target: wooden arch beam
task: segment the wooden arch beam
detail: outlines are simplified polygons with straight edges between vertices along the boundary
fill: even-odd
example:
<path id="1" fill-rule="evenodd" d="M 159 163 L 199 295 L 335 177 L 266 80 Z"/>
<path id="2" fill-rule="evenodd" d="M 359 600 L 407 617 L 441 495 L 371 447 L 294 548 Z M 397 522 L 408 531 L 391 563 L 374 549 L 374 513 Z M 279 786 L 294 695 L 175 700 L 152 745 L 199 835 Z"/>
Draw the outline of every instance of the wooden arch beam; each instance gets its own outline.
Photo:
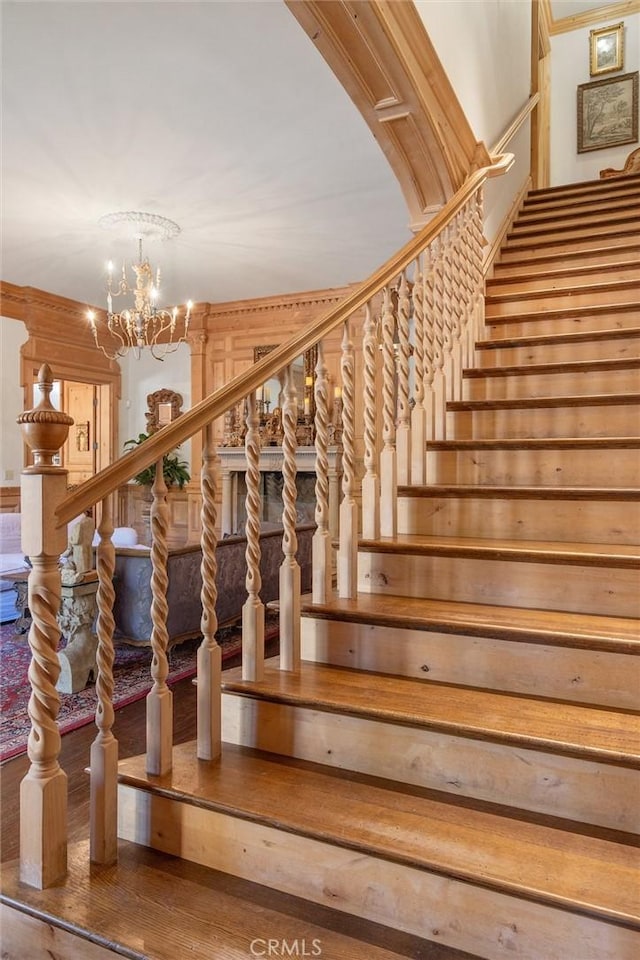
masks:
<path id="1" fill-rule="evenodd" d="M 486 147 L 476 139 L 414 5 L 410 0 L 338 0 L 285 0 L 289 8 L 347 91 L 368 124 L 398 179 L 409 209 L 412 228 L 417 229 L 424 225 L 461 185 L 472 170 L 491 163 Z"/>

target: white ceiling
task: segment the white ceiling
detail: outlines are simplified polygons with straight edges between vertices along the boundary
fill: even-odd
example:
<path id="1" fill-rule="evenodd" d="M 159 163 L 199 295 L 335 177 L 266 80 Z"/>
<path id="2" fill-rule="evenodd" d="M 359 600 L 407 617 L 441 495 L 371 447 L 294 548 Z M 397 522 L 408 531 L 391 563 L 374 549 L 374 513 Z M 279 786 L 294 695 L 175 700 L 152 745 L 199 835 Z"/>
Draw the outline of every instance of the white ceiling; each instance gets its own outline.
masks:
<path id="1" fill-rule="evenodd" d="M 409 237 L 407 211 L 397 182 L 366 124 L 282 0 L 219 0 L 192 2 L 93 0 L 38 2 L 2 1 L 2 279 L 103 306 L 103 273 L 106 260 L 131 259 L 136 245 L 98 227 L 99 217 L 116 211 L 141 210 L 169 217 L 183 228 L 177 239 L 145 245 L 152 264 L 163 266 L 163 303 L 197 300 L 220 301 L 335 286 L 365 278 Z M 554 19 L 602 4 L 599 0 L 551 0 Z"/>
<path id="2" fill-rule="evenodd" d="M 164 215 L 182 226 L 179 238 L 146 245 L 152 264 L 161 263 L 164 278 L 162 302 L 173 303 L 187 299 L 217 301 L 328 287 L 363 279 L 409 238 L 407 211 L 399 187 L 379 147 L 350 100 L 281 0 L 214 2 L 6 2 L 2 2 L 2 279 L 103 306 L 103 272 L 106 259 L 131 259 L 136 247 L 97 226 L 100 216 L 116 211 L 139 210 Z"/>

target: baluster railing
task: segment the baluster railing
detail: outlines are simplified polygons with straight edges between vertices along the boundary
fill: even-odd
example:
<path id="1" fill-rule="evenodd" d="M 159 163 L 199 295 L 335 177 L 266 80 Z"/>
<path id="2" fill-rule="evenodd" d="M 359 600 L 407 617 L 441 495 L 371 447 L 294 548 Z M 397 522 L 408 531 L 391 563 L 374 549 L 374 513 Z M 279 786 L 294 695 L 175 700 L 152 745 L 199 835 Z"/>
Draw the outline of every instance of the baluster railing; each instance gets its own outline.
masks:
<path id="1" fill-rule="evenodd" d="M 203 459 L 201 478 L 201 542 L 202 558 L 201 567 L 202 587 L 201 591 L 202 609 L 201 627 L 203 638 L 197 653 L 197 757 L 203 760 L 212 760 L 218 757 L 221 751 L 221 649 L 216 640 L 218 625 L 216 610 L 217 590 L 216 523 L 217 519 L 216 498 L 220 461 L 217 454 L 212 425 L 208 424 L 204 432 Z"/>
<path id="2" fill-rule="evenodd" d="M 388 285 L 384 291 L 381 323 L 382 335 L 382 427 L 383 447 L 380 457 L 380 493 L 381 497 L 380 518 L 380 532 L 382 536 L 393 537 L 397 530 L 397 468 L 395 444 L 396 396 L 395 391 L 395 373 L 396 369 L 394 343 L 395 327 L 395 318 L 390 289 Z"/>
<path id="3" fill-rule="evenodd" d="M 49 400 L 54 381 L 51 370 L 45 363 L 38 373 L 38 385 L 41 395 L 39 405 L 18 417 L 24 439 L 33 452 L 34 464 L 23 472 L 21 485 L 22 549 L 29 556 L 32 567 L 28 583 L 28 604 L 32 619 L 28 640 L 32 656 L 28 674 L 31 690 L 28 706 L 31 728 L 26 749 L 31 766 L 20 787 L 20 880 L 34 887 L 45 888 L 63 879 L 67 871 L 67 778 L 59 763 L 61 741 L 57 721 L 60 699 L 56 689 L 60 668 L 57 652 L 60 636 L 57 617 L 61 601 L 59 558 L 67 543 L 67 528 L 56 526 L 53 519 L 56 508 L 66 495 L 67 471 L 54 465 L 53 460 L 64 443 L 73 420 L 66 414 L 54 409 Z"/>
<path id="4" fill-rule="evenodd" d="M 297 561 L 296 508 L 297 495 L 296 480 L 296 454 L 297 446 L 296 433 L 298 414 L 297 399 L 292 366 L 286 368 L 285 377 L 283 419 L 283 546 L 284 557 L 280 569 L 280 669 L 292 671 L 300 668 L 300 569 Z"/>
<path id="5" fill-rule="evenodd" d="M 98 639 L 96 655 L 97 666 L 96 689 L 97 702 L 96 719 L 97 735 L 91 747 L 90 760 L 90 855 L 93 862 L 104 864 L 114 863 L 117 859 L 117 783 L 118 743 L 113 733 L 114 713 L 113 704 L 114 682 L 113 672 L 115 653 L 113 640 L 115 625 L 113 611 L 115 592 L 113 580 L 115 571 L 115 548 L 112 541 L 113 529 L 110 497 L 104 497 L 98 529 L 99 541 L 96 552 L 96 565 L 98 577 L 97 602 L 98 609 L 96 630 Z"/>
<path id="6" fill-rule="evenodd" d="M 418 256 L 415 262 L 412 298 L 414 329 L 413 355 L 414 359 L 414 404 L 411 414 L 411 484 L 416 485 L 424 484 L 426 479 L 426 443 L 428 426 L 431 421 L 427 418 L 433 398 L 425 396 L 425 344 L 428 338 L 425 328 L 425 308 L 424 301 L 425 287 L 422 266 L 422 257 Z"/>
<path id="7" fill-rule="evenodd" d="M 314 387 L 315 405 L 315 433 L 316 467 L 315 496 L 316 500 L 315 513 L 316 530 L 312 542 L 312 599 L 314 603 L 327 603 L 332 593 L 332 549 L 329 512 L 330 506 L 328 447 L 329 429 L 329 388 L 328 373 L 324 357 L 324 348 L 321 341 L 318 345 Z"/>
<path id="8" fill-rule="evenodd" d="M 365 306 L 365 316 L 363 330 L 363 414 L 364 474 L 361 484 L 362 508 L 362 536 L 367 539 L 374 539 L 380 536 L 380 482 L 378 464 L 379 453 L 378 446 L 377 415 L 378 408 L 377 399 L 378 360 L 379 356 L 377 328 L 370 303 Z"/>
<path id="9" fill-rule="evenodd" d="M 167 684 L 169 669 L 167 653 L 169 639 L 167 627 L 168 605 L 167 599 L 168 579 L 168 542 L 169 510 L 166 497 L 167 489 L 163 474 L 163 461 L 161 458 L 156 464 L 150 520 L 152 540 L 151 553 L 151 619 L 152 623 L 151 642 L 152 655 L 151 670 L 153 685 L 147 697 L 146 735 L 147 739 L 147 773 L 154 775 L 164 775 L 172 769 L 173 728 L 173 694 Z"/>
<path id="10" fill-rule="evenodd" d="M 357 593 L 358 512 L 355 496 L 355 372 L 354 352 L 349 319 L 344 322 L 341 357 L 342 399 L 343 476 L 342 481 L 343 498 L 340 509 L 340 536 L 337 567 L 338 593 L 341 598 L 355 598 Z"/>
<path id="11" fill-rule="evenodd" d="M 444 265 L 441 237 L 433 241 L 431 247 L 433 294 L 433 311 L 430 328 L 425 331 L 426 336 L 431 336 L 433 344 L 434 360 L 434 379 L 433 436 L 434 440 L 444 440 L 446 436 L 446 395 L 445 372 L 445 320 L 444 316 L 445 310 L 443 277 Z"/>
<path id="12" fill-rule="evenodd" d="M 260 436 L 255 394 L 251 393 L 247 399 L 245 448 L 246 464 L 246 521 L 245 528 L 247 543 L 245 555 L 247 564 L 246 581 L 247 598 L 242 611 L 242 679 L 256 681 L 262 679 L 264 670 L 264 631 L 265 615 L 264 606 L 260 598 L 261 581 L 260 566 L 260 533 L 261 511 L 259 462 L 260 458 Z"/>
<path id="13" fill-rule="evenodd" d="M 425 318 L 421 319 L 419 331 L 416 322 L 416 348 L 419 341 L 423 360 L 422 364 L 423 374 L 422 378 L 423 386 L 423 420 L 426 425 L 425 429 L 426 435 L 425 440 L 433 440 L 435 435 L 435 390 L 436 356 L 437 347 L 433 331 L 435 327 L 434 310 L 434 279 L 431 249 L 427 249 L 423 255 L 424 265 L 424 274 L 420 274 L 420 312 Z M 425 460 L 426 455 L 425 450 L 426 445 L 423 441 L 422 474 L 423 478 L 421 482 L 425 482 L 426 475 Z"/>
<path id="14" fill-rule="evenodd" d="M 397 483 L 403 485 L 411 483 L 411 451 L 409 394 L 410 388 L 410 306 L 409 286 L 405 270 L 402 272 L 398 292 L 398 312 L 397 319 L 398 341 L 397 376 L 398 385 L 396 443 L 397 469 Z"/>

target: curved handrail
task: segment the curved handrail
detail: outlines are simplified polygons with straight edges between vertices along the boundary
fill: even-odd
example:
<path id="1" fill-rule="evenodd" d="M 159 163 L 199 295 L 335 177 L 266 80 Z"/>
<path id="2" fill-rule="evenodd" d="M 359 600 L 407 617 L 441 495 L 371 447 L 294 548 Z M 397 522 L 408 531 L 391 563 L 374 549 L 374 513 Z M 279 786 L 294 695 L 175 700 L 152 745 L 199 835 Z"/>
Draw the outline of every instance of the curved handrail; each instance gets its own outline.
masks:
<path id="1" fill-rule="evenodd" d="M 506 146 L 517 132 L 539 102 L 540 98 L 539 92 L 535 92 L 527 101 L 492 149 L 490 153 L 494 156 L 503 154 Z"/>
<path id="2" fill-rule="evenodd" d="M 269 354 L 156 433 L 133 451 L 126 454 L 77 488 L 60 503 L 55 513 L 57 526 L 67 523 L 103 499 L 144 469 L 157 461 L 255 390 L 328 334 L 364 305 L 408 266 L 456 215 L 473 194 L 487 179 L 506 173 L 515 159 L 510 153 L 493 157 L 492 165 L 474 171 L 460 189 L 423 229 L 341 302 L 315 321 L 311 326 L 275 348 Z"/>

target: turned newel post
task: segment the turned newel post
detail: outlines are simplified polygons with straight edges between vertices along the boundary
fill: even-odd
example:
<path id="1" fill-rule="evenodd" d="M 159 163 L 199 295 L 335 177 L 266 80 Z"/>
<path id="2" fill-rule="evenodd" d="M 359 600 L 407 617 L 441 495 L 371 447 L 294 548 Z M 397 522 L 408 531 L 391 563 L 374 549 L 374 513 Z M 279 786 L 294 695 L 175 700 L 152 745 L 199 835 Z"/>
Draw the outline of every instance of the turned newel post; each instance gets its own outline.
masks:
<path id="1" fill-rule="evenodd" d="M 42 398 L 35 408 L 20 415 L 17 421 L 21 426 L 24 439 L 33 452 L 34 464 L 23 471 L 21 482 L 22 526 L 22 548 L 32 565 L 28 586 L 28 603 L 32 618 L 28 639 L 32 656 L 29 672 L 31 691 L 28 708 L 32 728 L 28 740 L 29 771 L 21 783 L 20 802 L 20 875 L 23 882 L 41 889 L 52 885 L 64 877 L 67 869 L 67 779 L 58 762 L 61 744 L 57 718 L 60 703 L 56 685 L 60 672 L 57 650 L 60 634 L 57 618 L 61 601 L 61 584 L 58 561 L 67 544 L 67 528 L 56 526 L 55 511 L 67 493 L 67 471 L 52 462 L 66 440 L 73 418 L 51 406 L 50 398 L 53 382 L 52 370 L 45 363 L 40 370 L 37 379 Z"/>

